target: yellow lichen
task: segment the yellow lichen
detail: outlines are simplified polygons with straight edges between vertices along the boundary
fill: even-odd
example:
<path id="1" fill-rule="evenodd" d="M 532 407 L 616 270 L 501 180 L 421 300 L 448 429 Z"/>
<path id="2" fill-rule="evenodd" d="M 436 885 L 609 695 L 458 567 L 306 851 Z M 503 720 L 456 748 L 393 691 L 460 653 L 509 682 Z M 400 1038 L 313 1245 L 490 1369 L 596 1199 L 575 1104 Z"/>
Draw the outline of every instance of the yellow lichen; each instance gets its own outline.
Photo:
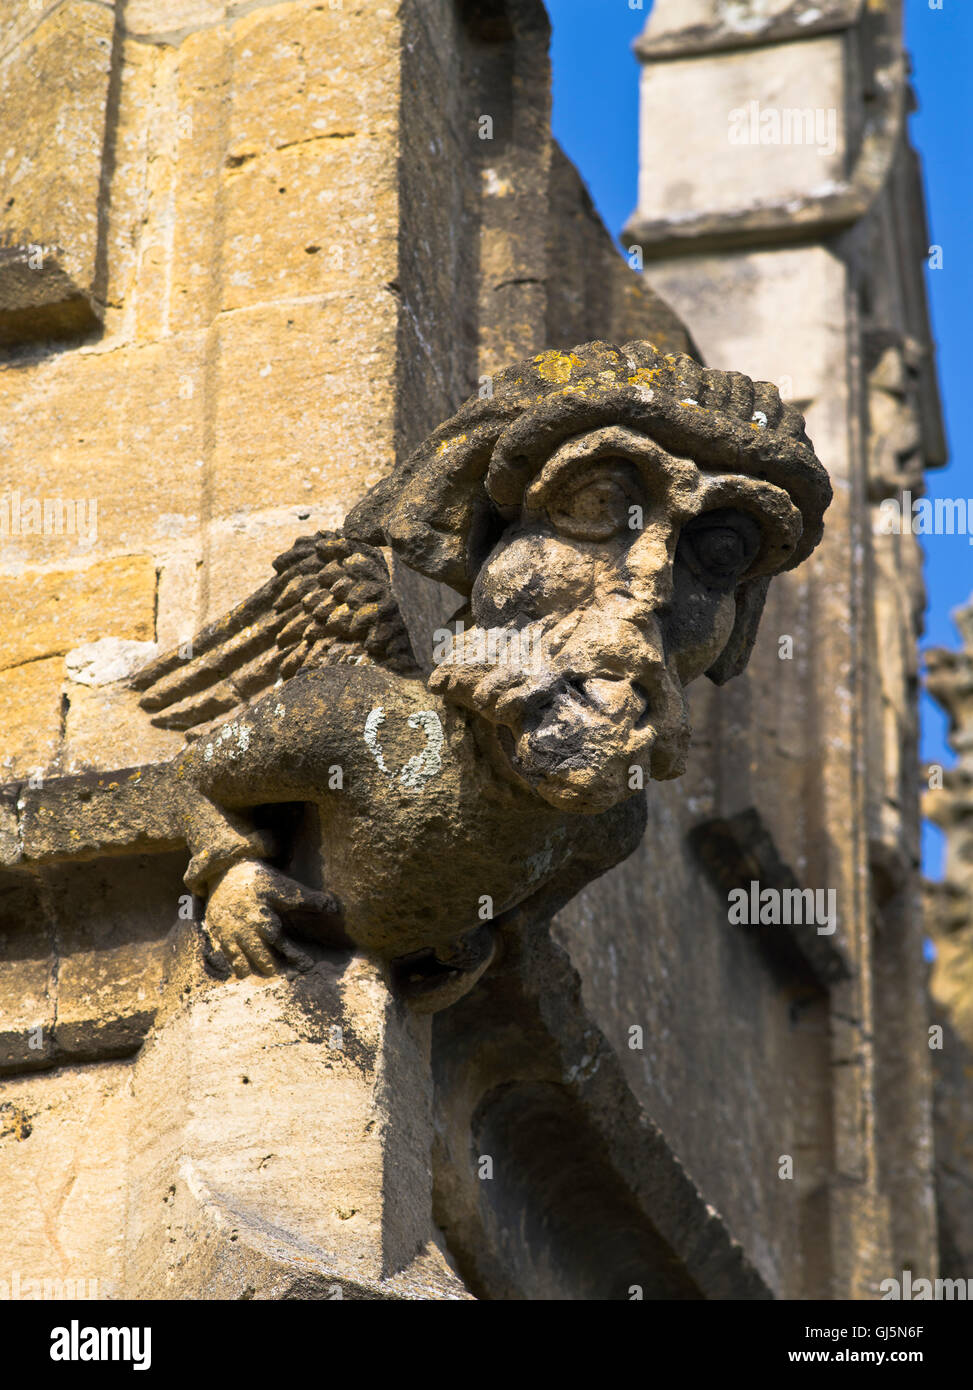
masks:
<path id="1" fill-rule="evenodd" d="M 468 434 L 464 433 L 443 441 L 438 447 L 436 456 L 441 457 L 451 449 L 455 445 L 461 444 L 466 442 L 468 438 Z"/>
<path id="2" fill-rule="evenodd" d="M 627 379 L 627 384 L 631 386 L 651 386 L 658 374 L 658 369 L 639 368 L 631 375 Z"/>
<path id="3" fill-rule="evenodd" d="M 583 366 L 582 360 L 575 354 L 564 354 L 553 350 L 536 356 L 533 360 L 537 367 L 539 375 L 546 381 L 562 385 L 570 379 L 574 369 Z"/>

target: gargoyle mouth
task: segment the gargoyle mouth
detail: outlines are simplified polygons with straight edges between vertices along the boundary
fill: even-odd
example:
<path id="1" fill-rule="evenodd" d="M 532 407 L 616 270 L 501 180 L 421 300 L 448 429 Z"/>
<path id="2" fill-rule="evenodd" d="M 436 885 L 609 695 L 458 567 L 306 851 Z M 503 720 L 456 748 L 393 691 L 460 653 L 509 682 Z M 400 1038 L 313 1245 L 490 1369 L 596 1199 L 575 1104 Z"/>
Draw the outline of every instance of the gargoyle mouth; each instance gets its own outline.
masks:
<path id="1" fill-rule="evenodd" d="M 577 810 L 600 810 L 618 802 L 642 784 L 629 778 L 635 764 L 647 770 L 652 762 L 658 770 L 647 775 L 665 775 L 672 760 L 669 756 L 658 757 L 667 741 L 661 737 L 672 722 L 671 711 L 659 709 L 643 685 L 613 671 L 599 671 L 593 674 L 564 676 L 552 687 L 524 693 L 512 709 L 509 701 L 494 726 L 498 746 L 516 776 L 553 803 Z M 677 720 L 676 743 L 681 749 L 682 718 Z"/>
<path id="2" fill-rule="evenodd" d="M 559 808 L 586 812 L 603 810 L 623 800 L 644 785 L 644 778 L 664 779 L 679 775 L 684 767 L 688 732 L 684 696 L 654 647 L 648 645 L 635 664 L 610 648 L 611 630 L 601 635 L 596 628 L 586 642 L 539 641 L 527 652 L 515 647 L 520 660 L 490 661 L 487 643 L 475 643 L 476 628 L 466 634 L 462 658 L 442 662 L 430 676 L 430 688 L 484 721 L 487 748 L 498 771 Z M 583 650 L 594 643 L 600 650 Z"/>

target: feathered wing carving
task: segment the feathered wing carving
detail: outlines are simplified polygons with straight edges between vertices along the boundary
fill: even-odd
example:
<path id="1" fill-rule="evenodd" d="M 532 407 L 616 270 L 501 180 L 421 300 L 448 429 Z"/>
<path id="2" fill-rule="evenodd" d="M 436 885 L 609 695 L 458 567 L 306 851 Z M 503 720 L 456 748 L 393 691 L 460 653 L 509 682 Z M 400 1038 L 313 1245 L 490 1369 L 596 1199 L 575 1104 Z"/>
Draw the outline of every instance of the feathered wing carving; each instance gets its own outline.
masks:
<path id="1" fill-rule="evenodd" d="M 140 703 L 158 727 L 187 731 L 187 737 L 197 737 L 213 720 L 220 719 L 270 690 L 279 679 L 288 679 L 303 668 L 317 665 L 374 663 L 402 673 L 417 670 L 411 644 L 393 592 L 386 559 L 378 548 L 346 539 L 339 531 L 301 538 L 273 562 L 275 576 L 227 614 L 205 627 L 193 640 L 190 656 L 173 649 L 134 675 L 130 684 L 142 692 Z"/>

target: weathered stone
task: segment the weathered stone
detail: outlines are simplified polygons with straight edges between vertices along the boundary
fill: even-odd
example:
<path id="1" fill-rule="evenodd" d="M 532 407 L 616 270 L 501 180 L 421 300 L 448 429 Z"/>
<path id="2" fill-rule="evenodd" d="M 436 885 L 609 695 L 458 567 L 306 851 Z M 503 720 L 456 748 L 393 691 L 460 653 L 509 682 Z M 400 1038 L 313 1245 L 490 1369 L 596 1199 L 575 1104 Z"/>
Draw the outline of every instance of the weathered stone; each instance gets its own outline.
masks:
<path id="1" fill-rule="evenodd" d="M 163 851 L 180 847 L 181 835 L 173 814 L 168 788 L 172 780 L 171 768 L 166 765 L 130 768 L 103 775 L 92 773 L 54 779 L 35 787 L 26 786 L 22 791 L 20 833 L 26 859 L 84 858 L 99 852 L 130 854 L 146 850 Z"/>
<path id="2" fill-rule="evenodd" d="M 4 670 L 66 653 L 86 642 L 112 637 L 148 642 L 154 637 L 155 569 L 148 557 L 122 557 L 97 563 L 88 568 L 65 571 L 34 570 L 20 578 L 9 577 L 3 582 L 10 603 L 0 635 L 0 669 Z M 29 625 L 23 622 L 24 614 L 31 614 Z"/>
<path id="3" fill-rule="evenodd" d="M 124 1292 L 125 1214 L 127 1175 L 130 1162 L 131 1062 L 106 1062 L 97 1067 L 65 1067 L 48 1076 L 7 1078 L 3 1084 L 3 1104 L 11 1121 L 0 1126 L 0 1181 L 17 1215 L 16 1257 L 6 1261 L 4 1280 L 18 1276 L 20 1289 L 9 1296 L 28 1298 L 117 1298 Z"/>
<path id="4" fill-rule="evenodd" d="M 158 655 L 157 645 L 152 642 L 142 642 L 108 637 L 86 644 L 67 653 L 65 660 L 66 675 L 68 679 L 79 684 L 92 687 L 103 686 L 126 678 Z"/>
<path id="5" fill-rule="evenodd" d="M 0 1004 L 0 1073 L 35 1069 L 48 1064 L 53 1054 L 53 1026 L 56 1015 L 56 974 L 53 957 L 53 936 L 36 880 L 19 876 L 0 879 Z"/>
<path id="6" fill-rule="evenodd" d="M 203 538 L 205 561 L 196 602 L 180 605 L 178 620 L 179 641 L 162 644 L 162 649 L 192 641 L 196 614 L 206 621 L 216 620 L 247 597 L 253 586 L 252 576 L 270 572 L 274 558 L 291 545 L 296 534 L 312 529 L 333 530 L 339 528 L 344 512 L 336 503 L 316 500 L 324 490 L 321 467 L 315 464 L 310 467 L 298 490 L 308 501 L 289 506 L 237 512 L 210 524 Z"/>
<path id="7" fill-rule="evenodd" d="M 0 523 L 18 498 L 21 516 L 30 501 L 56 509 L 62 503 L 83 503 L 80 512 L 74 507 L 74 525 L 4 528 L 3 563 L 62 568 L 66 559 L 119 566 L 152 566 L 151 550 L 164 548 L 172 535 L 192 535 L 198 528 L 202 504 L 205 403 L 204 344 L 198 335 L 184 335 L 161 342 L 121 347 L 116 352 L 92 351 L 49 355 L 18 369 L 0 366 L 0 404 L 2 411 L 0 466 Z M 153 636 L 111 628 L 77 633 L 70 644 L 104 635 Z M 89 592 L 98 593 L 98 573 L 88 578 Z M 112 605 L 104 604 L 106 620 Z"/>
<path id="8" fill-rule="evenodd" d="M 924 813 L 945 831 L 947 851 L 943 882 L 928 886 L 929 928 L 938 950 L 930 981 L 932 996 L 968 1049 L 973 1052 L 973 849 L 973 603 L 958 610 L 953 616 L 965 642 L 959 652 L 935 648 L 926 653 L 926 687 L 949 716 L 949 741 L 959 760 L 956 768 L 929 770 L 930 789 L 924 796 Z"/>
<path id="9" fill-rule="evenodd" d="M 59 656 L 30 662 L 25 665 L 0 671 L 0 773 L 5 783 L 35 774 L 49 767 L 56 757 L 61 740 L 63 661 Z"/>
<path id="10" fill-rule="evenodd" d="M 752 896 L 752 885 L 757 884 L 758 895 L 765 887 L 790 896 L 794 908 L 784 919 L 763 924 L 747 903 L 747 931 L 778 967 L 795 975 L 807 974 L 823 990 L 852 974 L 845 950 L 830 939 L 838 923 L 818 923 L 816 909 L 804 901 L 803 890 L 789 867 L 782 862 L 773 841 L 757 810 L 751 809 L 730 819 L 701 822 L 694 827 L 689 840 L 717 890 L 728 896 L 734 892 Z"/>
<path id="11" fill-rule="evenodd" d="M 323 961 L 298 982 L 233 982 L 197 995 L 167 1015 L 138 1061 L 133 1080 L 132 1215 L 128 1286 L 135 1297 L 194 1298 L 202 1286 L 221 1298 L 467 1298 L 467 1293 L 433 1244 L 429 1203 L 430 1089 L 425 1067 L 428 1025 L 397 1013 L 377 972 L 361 960 L 342 971 Z M 318 1117 L 310 1130 L 302 1118 L 310 1112 Z"/>
<path id="12" fill-rule="evenodd" d="M 874 1297 L 881 1279 L 906 1267 L 936 1272 L 931 1088 L 918 875 L 916 651 L 923 594 L 915 537 L 876 535 L 877 500 L 891 455 L 902 445 L 891 486 L 944 458 L 922 277 L 929 239 L 905 118 L 908 102 L 898 10 L 853 0 L 825 4 L 656 0 L 636 52 L 643 61 L 641 194 L 623 239 L 641 247 L 651 282 L 688 324 L 704 360 L 769 380 L 797 407 L 836 487 L 825 540 L 805 567 L 773 584 L 746 674 L 719 694 L 694 686 L 692 706 L 697 751 L 683 781 L 656 798 L 649 832 L 655 853 L 620 867 L 590 906 L 588 894 L 564 910 L 562 931 L 587 982 L 593 1016 L 606 1030 L 621 1008 L 666 1044 L 627 1061 L 629 1082 L 733 1227 L 752 1231 L 755 1261 L 768 1284 L 789 1297 Z M 850 977 L 832 984 L 829 1002 L 802 993 L 793 973 L 766 973 L 727 940 L 726 897 L 698 900 L 698 866 L 687 862 L 683 838 L 701 821 L 733 821 L 753 806 L 800 883 L 834 892 L 838 925 L 833 941 L 849 961 Z M 647 909 L 653 930 L 620 929 L 606 962 L 588 945 L 610 897 L 612 921 L 628 922 L 649 876 L 665 910 Z M 807 1142 L 793 1187 L 751 1159 L 726 1162 L 726 1152 L 779 1155 Z M 748 1041 L 737 1034 L 726 1066 L 725 980 L 730 976 L 746 1005 Z M 682 1063 L 690 1056 L 709 1078 L 705 1124 L 674 1102 L 694 1086 Z M 786 1093 L 777 1092 L 760 1059 L 771 1055 L 792 1079 Z M 784 1229 L 806 1262 L 802 1271 L 780 1256 Z M 694 980 L 692 1023 L 684 1017 L 678 980 Z M 764 1080 L 741 1081 L 739 1059 Z M 713 1129 L 728 1136 L 714 1163 Z"/>
<path id="13" fill-rule="evenodd" d="M 89 771 L 112 770 L 165 761 L 180 752 L 182 740 L 176 733 L 146 724 L 145 716 L 131 690 L 113 685 L 91 688 L 68 680 L 63 687 L 64 731 L 59 770 L 68 776 Z"/>
<path id="14" fill-rule="evenodd" d="M 785 45 L 646 65 L 642 73 L 644 86 L 639 214 L 649 221 L 686 214 L 726 214 L 751 205 L 783 201 L 801 191 L 837 182 L 846 167 L 847 132 L 844 128 L 844 45 L 839 37 L 829 36 L 796 45 Z M 682 177 L 672 168 L 669 128 L 654 116 L 659 107 L 694 110 L 695 120 L 686 123 L 680 147 Z"/>
<path id="15" fill-rule="evenodd" d="M 925 885 L 926 923 L 936 951 L 929 986 L 941 1035 L 933 1054 L 936 1071 L 936 1123 L 937 1203 L 944 1276 L 963 1279 L 973 1267 L 973 1209 L 969 1190 L 973 1159 L 973 852 L 973 616 L 973 602 L 957 610 L 953 616 L 964 642 L 958 652 L 935 648 L 927 652 L 926 688 L 949 716 L 949 742 L 959 761 L 954 768 L 927 768 L 929 790 L 923 796 L 923 811 L 945 832 L 946 850 L 943 880 Z"/>
<path id="16" fill-rule="evenodd" d="M 259 306 L 226 316 L 220 327 L 220 385 L 209 472 L 214 515 L 226 517 L 238 512 L 258 467 L 261 480 L 261 505 L 327 504 L 336 496 L 357 496 L 388 469 L 392 461 L 391 445 L 394 407 L 393 383 L 388 364 L 394 354 L 397 313 L 394 297 L 387 289 L 374 289 L 367 303 L 343 291 L 311 304 Z M 337 361 L 331 344 L 340 339 L 347 344 L 348 358 Z"/>
<path id="17" fill-rule="evenodd" d="M 114 35 L 114 6 L 71 0 L 39 14 L 40 6 L 20 6 L 19 21 L 10 28 L 7 13 L 0 49 L 0 186 L 5 192 L 0 214 L 0 346 L 32 339 L 76 335 L 94 326 L 100 317 L 99 202 Z M 23 24 L 25 10 L 35 23 Z"/>
<path id="18" fill-rule="evenodd" d="M 52 922 L 61 923 L 58 944 L 59 962 L 56 985 L 56 1016 L 52 1030 L 53 1054 L 57 1060 L 94 1059 L 129 1054 L 141 1044 L 156 1015 L 169 948 L 166 939 L 184 907 L 181 878 L 185 857 L 153 855 L 149 858 L 129 857 L 106 872 L 102 864 L 48 866 L 42 872 L 46 909 Z"/>
<path id="19" fill-rule="evenodd" d="M 0 866 L 7 867 L 15 865 L 21 859 L 21 849 L 19 838 L 17 801 L 20 789 L 15 786 L 0 786 Z"/>

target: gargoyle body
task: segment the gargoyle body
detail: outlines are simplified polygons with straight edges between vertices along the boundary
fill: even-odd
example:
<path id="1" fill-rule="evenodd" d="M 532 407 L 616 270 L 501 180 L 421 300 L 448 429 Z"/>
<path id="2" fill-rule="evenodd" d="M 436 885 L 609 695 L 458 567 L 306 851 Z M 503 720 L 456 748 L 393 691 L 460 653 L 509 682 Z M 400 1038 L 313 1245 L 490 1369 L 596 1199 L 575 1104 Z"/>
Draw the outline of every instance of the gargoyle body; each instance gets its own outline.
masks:
<path id="1" fill-rule="evenodd" d="M 770 385 L 659 354 L 648 344 L 592 344 L 564 353 L 546 353 L 497 376 L 491 398 L 469 402 L 348 514 L 342 533 L 305 538 L 275 562 L 276 578 L 196 640 L 191 661 L 166 656 L 135 678 L 155 721 L 196 734 L 175 770 L 191 863 L 185 881 L 207 901 L 206 927 L 234 970 L 271 972 L 280 954 L 300 967 L 304 955 L 281 926 L 298 914 L 303 934 L 349 943 L 385 962 L 395 986 L 420 1009 L 439 1009 L 468 991 L 493 957 L 498 932 L 513 913 L 544 922 L 587 883 L 632 852 L 645 826 L 645 781 L 679 776 L 690 742 L 684 688 L 700 674 L 721 683 L 744 669 L 771 575 L 803 560 L 819 541 L 831 487 L 795 412 Z M 414 652 L 396 604 L 382 547 L 390 547 L 406 565 L 468 596 L 445 651 Z M 316 805 L 323 890 L 299 884 L 274 866 L 283 852 L 261 821 L 260 808 L 293 802 Z"/>

